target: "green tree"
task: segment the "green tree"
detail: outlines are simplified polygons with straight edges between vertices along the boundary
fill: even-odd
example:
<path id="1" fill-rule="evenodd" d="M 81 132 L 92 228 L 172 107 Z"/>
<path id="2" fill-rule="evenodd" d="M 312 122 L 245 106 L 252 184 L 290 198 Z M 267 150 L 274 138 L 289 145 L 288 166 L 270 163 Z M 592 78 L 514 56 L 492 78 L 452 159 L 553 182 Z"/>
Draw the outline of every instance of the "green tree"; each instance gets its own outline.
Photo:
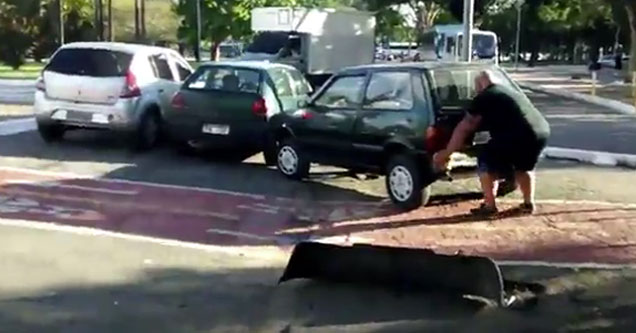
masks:
<path id="1" fill-rule="evenodd" d="M 4 62 L 17 70 L 25 61 L 25 56 L 32 43 L 32 37 L 37 29 L 37 19 L 39 15 L 40 5 L 40 1 L 36 0 L 0 0 L 0 42 L 0 61 Z"/>
<path id="2" fill-rule="evenodd" d="M 625 9 L 627 13 L 630 31 L 631 33 L 631 44 L 630 48 L 631 50 L 630 65 L 629 67 L 630 73 L 636 72 L 636 1 L 630 0 L 623 0 Z"/>

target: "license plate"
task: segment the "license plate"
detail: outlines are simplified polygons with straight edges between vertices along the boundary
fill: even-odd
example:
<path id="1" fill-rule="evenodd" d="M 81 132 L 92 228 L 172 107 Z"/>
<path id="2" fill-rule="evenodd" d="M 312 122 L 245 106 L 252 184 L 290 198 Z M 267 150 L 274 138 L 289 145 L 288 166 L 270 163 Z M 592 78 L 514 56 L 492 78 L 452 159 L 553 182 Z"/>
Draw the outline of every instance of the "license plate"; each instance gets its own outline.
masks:
<path id="1" fill-rule="evenodd" d="M 100 114 L 94 113 L 96 114 L 92 114 L 91 121 L 94 123 L 104 124 L 108 124 L 109 122 L 108 118 L 106 115 Z"/>
<path id="2" fill-rule="evenodd" d="M 228 135 L 230 131 L 230 127 L 227 125 L 206 124 L 204 124 L 202 128 L 202 132 L 207 134 L 220 135 Z"/>
<path id="3" fill-rule="evenodd" d="M 479 132 L 475 133 L 475 135 L 473 141 L 474 144 L 484 144 L 490 141 L 491 137 L 489 132 L 487 131 L 481 131 L 483 132 Z"/>

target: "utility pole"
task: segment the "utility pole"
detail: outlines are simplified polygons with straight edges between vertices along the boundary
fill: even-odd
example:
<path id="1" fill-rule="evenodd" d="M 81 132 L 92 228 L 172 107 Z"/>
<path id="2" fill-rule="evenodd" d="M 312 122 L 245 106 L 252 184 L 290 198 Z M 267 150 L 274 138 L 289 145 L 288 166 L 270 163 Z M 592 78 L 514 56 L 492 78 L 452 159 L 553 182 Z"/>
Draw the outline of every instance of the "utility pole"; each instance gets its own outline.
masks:
<path id="1" fill-rule="evenodd" d="M 520 43 L 521 21 L 522 7 L 524 3 L 524 0 L 517 0 L 516 6 L 517 10 L 517 28 L 516 32 L 515 53 L 515 58 L 514 65 L 516 70 L 518 67 L 519 57 Z"/>
<path id="2" fill-rule="evenodd" d="M 64 27 L 65 23 L 64 21 L 63 4 L 63 0 L 58 0 L 59 20 L 59 31 L 60 45 L 64 45 L 65 43 L 65 31 Z"/>
<path id="3" fill-rule="evenodd" d="M 201 29 L 202 31 L 201 24 L 201 5 L 200 0 L 196 0 L 196 29 L 197 33 L 196 50 L 196 54 L 195 54 L 197 62 L 201 62 Z"/>
<path id="4" fill-rule="evenodd" d="M 112 0 L 108 0 L 108 5 L 107 3 L 108 9 L 108 31 L 109 41 L 113 42 L 115 40 L 114 35 L 114 30 L 112 14 Z"/>
<path id="5" fill-rule="evenodd" d="M 134 0 L 134 6 L 135 26 L 135 40 L 138 41 L 140 40 L 140 7 L 139 0 Z"/>
<path id="6" fill-rule="evenodd" d="M 141 31 L 141 35 L 142 39 L 146 40 L 146 30 L 145 11 L 145 0 L 140 0 L 141 4 L 140 9 L 140 19 Z"/>
<path id="7" fill-rule="evenodd" d="M 463 22 L 464 26 L 463 41 L 463 46 L 462 55 L 464 61 L 470 62 L 472 58 L 472 42 L 473 38 L 472 33 L 474 14 L 474 0 L 464 0 Z"/>

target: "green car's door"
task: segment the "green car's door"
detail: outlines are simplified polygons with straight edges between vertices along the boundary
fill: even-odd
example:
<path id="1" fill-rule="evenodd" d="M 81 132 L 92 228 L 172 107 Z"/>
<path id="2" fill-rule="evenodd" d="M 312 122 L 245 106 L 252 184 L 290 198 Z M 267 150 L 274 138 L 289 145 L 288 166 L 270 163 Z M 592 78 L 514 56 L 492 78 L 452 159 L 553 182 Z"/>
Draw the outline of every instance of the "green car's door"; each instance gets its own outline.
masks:
<path id="1" fill-rule="evenodd" d="M 392 141 L 415 146 L 419 141 L 423 146 L 425 138 L 427 106 L 423 102 L 422 94 L 423 90 L 420 78 L 410 71 L 397 69 L 398 70 L 386 70 L 373 72 L 370 76 L 369 82 L 364 95 L 363 104 L 354 130 L 353 155 L 358 156 L 358 161 L 371 165 L 379 165 L 383 157 L 384 147 L 387 143 Z"/>
<path id="2" fill-rule="evenodd" d="M 294 129 L 296 135 L 304 147 L 319 161 L 330 162 L 338 164 L 349 159 L 352 146 L 352 138 L 353 128 L 362 98 L 362 93 L 366 78 L 365 74 L 359 75 L 346 75 L 336 77 L 328 82 L 326 87 L 319 92 L 309 103 L 308 107 L 297 112 Z"/>
<path id="3" fill-rule="evenodd" d="M 206 66 L 196 71 L 180 91 L 180 99 L 176 105 L 182 107 L 174 111 L 170 120 L 182 135 L 193 140 L 215 143 L 221 145 L 240 145 L 246 148 L 261 147 L 265 143 L 267 120 L 267 105 L 260 93 L 261 89 L 263 74 L 260 70 L 248 68 L 221 66 Z"/>

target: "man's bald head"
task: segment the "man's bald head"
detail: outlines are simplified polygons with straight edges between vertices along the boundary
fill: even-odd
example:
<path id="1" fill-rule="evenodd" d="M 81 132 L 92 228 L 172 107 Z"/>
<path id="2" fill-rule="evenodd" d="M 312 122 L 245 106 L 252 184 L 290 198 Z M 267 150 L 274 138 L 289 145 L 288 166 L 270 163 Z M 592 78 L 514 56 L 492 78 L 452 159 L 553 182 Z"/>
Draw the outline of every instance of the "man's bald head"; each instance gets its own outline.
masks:
<path id="1" fill-rule="evenodd" d="M 490 71 L 486 70 L 484 70 L 479 73 L 475 78 L 475 88 L 477 93 L 480 93 L 490 86 L 495 83 L 495 81 L 494 77 Z"/>

